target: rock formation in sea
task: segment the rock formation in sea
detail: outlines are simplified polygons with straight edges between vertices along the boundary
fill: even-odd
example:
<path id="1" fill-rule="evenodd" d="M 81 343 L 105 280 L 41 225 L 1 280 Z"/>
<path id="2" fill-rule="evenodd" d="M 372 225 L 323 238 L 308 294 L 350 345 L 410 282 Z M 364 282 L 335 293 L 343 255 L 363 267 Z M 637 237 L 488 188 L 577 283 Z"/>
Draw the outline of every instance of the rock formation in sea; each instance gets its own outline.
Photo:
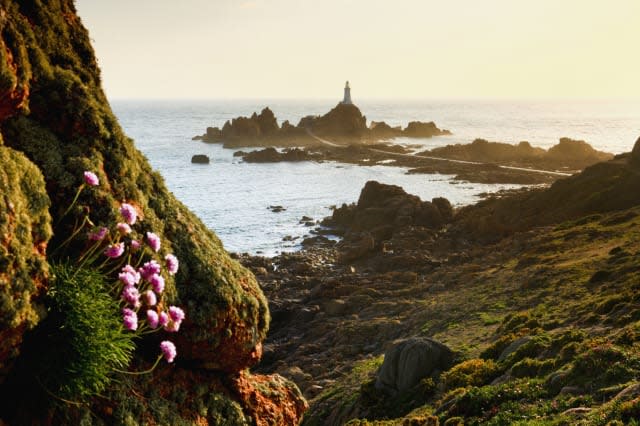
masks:
<path id="1" fill-rule="evenodd" d="M 281 377 L 253 375 L 247 370 L 259 360 L 270 319 L 267 302 L 252 273 L 229 257 L 217 236 L 167 190 L 163 180 L 124 134 L 112 112 L 101 86 L 100 73 L 88 34 L 79 18 L 73 0 L 30 1 L 0 1 L 0 70 L 1 190 L 0 209 L 0 424 L 176 424 L 186 422 L 201 424 L 297 424 L 307 404 L 294 385 Z M 95 398 L 79 404 L 64 402 L 42 386 L 27 367 L 31 356 L 58 348 L 41 346 L 38 328 L 47 314 L 43 302 L 53 278 L 49 272 L 52 247 L 60 247 L 85 216 L 98 227 L 112 222 L 118 206 L 125 201 L 136 209 L 143 231 L 154 231 L 162 240 L 160 255 L 174 253 L 180 260 L 180 271 L 165 284 L 169 303 L 181 304 L 188 315 L 175 339 L 178 355 L 175 364 L 158 366 L 152 373 L 140 376 L 122 376 Z M 156 357 L 157 338 L 142 338 L 131 366 L 137 370 L 147 369 Z M 81 192 L 76 207 L 67 211 L 87 170 L 95 172 L 102 185 Z M 276 129 L 275 121 L 266 114 L 251 120 L 245 131 L 250 134 L 254 121 L 265 135 Z M 64 247 L 68 256 L 76 256 L 83 247 L 74 243 Z"/>
<path id="2" fill-rule="evenodd" d="M 267 107 L 262 110 L 260 114 L 255 113 L 250 117 L 238 117 L 226 122 L 221 129 L 216 127 L 208 127 L 205 134 L 196 137 L 192 139 L 212 143 L 222 142 L 225 147 L 269 146 L 299 146 L 322 145 L 321 139 L 327 140 L 332 144 L 344 145 L 362 143 L 369 143 L 401 136 L 420 138 L 428 138 L 434 136 L 452 134 L 447 130 L 441 130 L 433 123 L 411 122 L 406 129 L 393 128 L 383 122 L 372 122 L 371 126 L 367 127 L 367 119 L 355 104 L 341 102 L 323 116 L 304 116 L 295 127 L 286 120 L 279 128 L 276 118 L 271 110 Z"/>

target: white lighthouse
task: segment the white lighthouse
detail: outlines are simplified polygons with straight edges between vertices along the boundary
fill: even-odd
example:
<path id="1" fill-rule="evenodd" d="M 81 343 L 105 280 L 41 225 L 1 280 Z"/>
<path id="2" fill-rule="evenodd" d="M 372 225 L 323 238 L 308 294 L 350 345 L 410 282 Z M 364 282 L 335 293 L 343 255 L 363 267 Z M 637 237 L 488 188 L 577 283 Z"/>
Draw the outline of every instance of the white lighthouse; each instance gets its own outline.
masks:
<path id="1" fill-rule="evenodd" d="M 342 102 L 344 104 L 352 104 L 349 82 L 347 80 L 344 90 L 344 98 Z"/>

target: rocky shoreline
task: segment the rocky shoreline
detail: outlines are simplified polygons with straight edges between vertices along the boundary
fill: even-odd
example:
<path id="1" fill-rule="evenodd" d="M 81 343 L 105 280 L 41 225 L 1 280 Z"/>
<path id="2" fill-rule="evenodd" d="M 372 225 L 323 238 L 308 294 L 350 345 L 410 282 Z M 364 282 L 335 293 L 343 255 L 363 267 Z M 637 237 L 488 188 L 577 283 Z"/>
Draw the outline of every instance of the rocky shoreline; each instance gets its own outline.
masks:
<path id="1" fill-rule="evenodd" d="M 476 421 L 493 417 L 497 413 L 471 409 L 478 388 L 489 394 L 524 385 L 519 414 L 529 410 L 545 398 L 573 407 L 586 407 L 571 413 L 550 406 L 548 415 L 571 422 L 580 416 L 607 412 L 609 405 L 591 405 L 573 395 L 594 395 L 599 372 L 579 372 L 575 365 L 605 338 L 612 339 L 631 319 L 616 311 L 594 318 L 592 310 L 627 289 L 638 241 L 629 242 L 629 228 L 638 224 L 640 199 L 626 192 L 637 181 L 635 160 L 628 154 L 594 166 L 573 177 L 561 180 L 547 189 L 527 189 L 493 197 L 474 205 L 454 210 L 445 199 L 423 201 L 396 187 L 368 181 L 356 203 L 335 209 L 333 215 L 321 223 L 344 237 L 338 244 L 319 237 L 299 251 L 268 258 L 239 254 L 233 256 L 254 273 L 269 302 L 272 322 L 257 371 L 267 374 L 276 373 L 292 378 L 312 405 L 303 424 L 341 425 L 352 419 L 393 419 L 390 424 L 414 424 L 406 421 L 442 421 L 458 415 Z M 415 378 L 416 369 L 390 370 L 382 364 L 402 350 L 403 344 L 452 351 L 447 365 Z M 549 202 L 567 196 L 586 199 L 595 190 L 601 198 L 577 205 Z M 544 362 L 566 373 L 544 379 L 550 370 L 522 366 Z M 530 397 L 524 379 L 538 384 L 543 391 Z M 606 176 L 618 176 L 594 189 L 588 183 Z M 584 263 L 584 255 L 605 245 L 606 250 Z M 472 365 L 473 379 L 456 377 Z M 389 390 L 388 380 L 411 384 Z M 628 400 L 614 392 L 604 399 Z M 566 280 L 578 280 L 584 284 L 567 287 Z M 590 296 L 581 296 L 585 284 Z M 544 303 L 545 311 L 532 309 Z M 452 382 L 464 387 L 455 391 Z M 586 324 L 599 324 L 594 330 Z M 528 349 L 516 352 L 523 344 Z M 546 214 L 534 214 L 544 208 Z"/>
<path id="2" fill-rule="evenodd" d="M 306 161 L 332 161 L 366 166 L 379 165 L 407 168 L 410 174 L 446 174 L 453 175 L 455 180 L 476 183 L 499 184 L 517 184 L 530 185 L 551 183 L 561 177 L 569 175 L 598 162 L 612 159 L 613 155 L 595 150 L 585 142 L 562 137 L 558 144 L 546 150 L 539 148 L 533 148 L 530 144 L 523 142 L 516 146 L 502 143 L 489 142 L 479 139 L 470 144 L 462 145 L 451 145 L 417 153 L 403 146 L 387 144 L 351 145 L 344 147 L 335 147 L 327 146 L 300 148 L 285 148 L 281 152 L 272 147 L 247 152 L 238 150 L 234 155 L 249 163 L 291 162 Z"/>

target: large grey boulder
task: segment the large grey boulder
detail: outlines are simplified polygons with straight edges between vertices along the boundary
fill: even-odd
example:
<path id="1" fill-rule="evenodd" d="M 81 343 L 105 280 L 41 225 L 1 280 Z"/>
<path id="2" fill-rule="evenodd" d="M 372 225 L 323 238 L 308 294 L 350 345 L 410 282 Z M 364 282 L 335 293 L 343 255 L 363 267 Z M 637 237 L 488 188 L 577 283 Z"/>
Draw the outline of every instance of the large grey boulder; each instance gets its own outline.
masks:
<path id="1" fill-rule="evenodd" d="M 378 373 L 375 385 L 377 389 L 382 390 L 392 395 L 408 390 L 418 384 L 422 379 L 431 375 L 435 372 L 446 370 L 453 362 L 454 354 L 447 346 L 432 339 L 415 337 L 399 341 L 385 353 L 384 361 Z"/>

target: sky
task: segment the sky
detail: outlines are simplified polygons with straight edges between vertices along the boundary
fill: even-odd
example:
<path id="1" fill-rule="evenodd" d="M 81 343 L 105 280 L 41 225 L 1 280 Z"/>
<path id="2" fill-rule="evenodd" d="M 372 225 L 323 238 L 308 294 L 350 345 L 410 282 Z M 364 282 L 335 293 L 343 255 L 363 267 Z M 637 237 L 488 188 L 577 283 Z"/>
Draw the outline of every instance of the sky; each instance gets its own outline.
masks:
<path id="1" fill-rule="evenodd" d="M 493 99 L 560 98 L 640 98 L 640 0 L 203 0 L 75 0 L 78 12 L 89 32 L 101 67 L 104 87 L 110 99 L 133 98 L 189 99 L 280 98 L 340 98 L 345 80 L 350 80 L 353 98 L 489 98 Z"/>

